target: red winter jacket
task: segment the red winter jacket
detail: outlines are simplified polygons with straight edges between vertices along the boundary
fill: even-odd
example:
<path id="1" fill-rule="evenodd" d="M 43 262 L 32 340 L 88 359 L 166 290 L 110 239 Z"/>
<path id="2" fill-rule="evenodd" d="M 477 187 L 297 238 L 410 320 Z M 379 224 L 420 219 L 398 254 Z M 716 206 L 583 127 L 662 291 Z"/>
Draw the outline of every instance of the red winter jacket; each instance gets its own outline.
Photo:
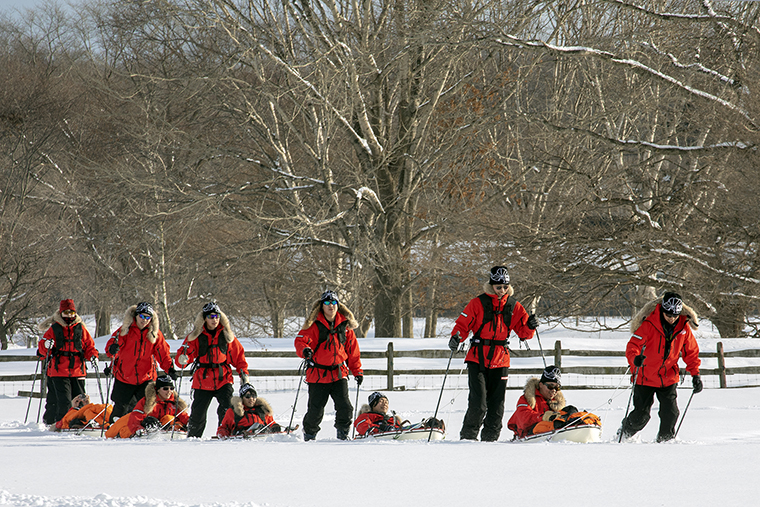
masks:
<path id="1" fill-rule="evenodd" d="M 393 415 L 384 414 L 368 411 L 370 412 L 362 412 L 355 420 L 354 425 L 358 436 L 370 435 L 388 431 L 399 430 L 402 428 L 401 422 Z"/>
<path id="2" fill-rule="evenodd" d="M 114 358 L 112 370 L 115 378 L 121 382 L 132 385 L 137 385 L 157 379 L 157 364 L 166 372 L 172 365 L 170 348 L 159 328 L 157 319 L 155 315 L 146 327 L 140 330 L 135 322 L 134 305 L 128 309 L 122 326 L 113 333 L 106 346 L 106 355 Z M 111 344 L 118 342 L 118 350 L 114 357 L 108 352 Z"/>
<path id="3" fill-rule="evenodd" d="M 699 367 L 701 363 L 699 356 L 699 348 L 692 331 L 690 323 L 696 322 L 696 316 L 690 308 L 684 305 L 684 311 L 675 323 L 673 335 L 667 355 L 665 356 L 667 345 L 663 328 L 660 319 L 660 303 L 642 321 L 634 317 L 632 327 L 640 322 L 627 345 L 626 356 L 631 369 L 632 379 L 636 378 L 636 384 L 657 387 L 665 387 L 678 383 L 680 376 L 678 358 L 682 357 L 688 371 L 692 376 L 699 375 Z M 633 363 L 634 357 L 640 354 L 644 347 L 645 358 L 640 371 Z"/>
<path id="4" fill-rule="evenodd" d="M 209 331 L 205 326 L 202 313 L 196 319 L 194 329 L 185 339 L 175 356 L 175 363 L 182 368 L 188 366 L 178 363 L 181 355 L 189 356 L 187 365 L 198 359 L 198 366 L 194 373 L 192 388 L 213 391 L 217 390 L 223 386 L 234 382 L 232 371 L 233 366 L 240 375 L 248 375 L 248 364 L 245 357 L 245 350 L 233 333 L 226 315 L 220 312 L 220 322 L 214 331 Z"/>
<path id="5" fill-rule="evenodd" d="M 38 344 L 38 355 L 42 361 L 50 354 L 46 373 L 48 377 L 86 377 L 86 370 L 84 360 L 89 360 L 98 356 L 98 352 L 95 348 L 93 339 L 87 330 L 81 318 L 77 315 L 73 323 L 69 325 L 65 322 L 59 312 L 56 312 L 52 318 L 45 321 L 42 325 L 50 325 Z M 49 339 L 55 341 L 49 352 L 44 342 Z M 52 324 L 48 323 L 52 320 Z"/>
<path id="6" fill-rule="evenodd" d="M 507 340 L 511 331 L 515 332 L 520 339 L 529 339 L 533 337 L 535 331 L 527 327 L 528 315 L 521 303 L 515 302 L 510 324 L 506 326 L 501 315 L 496 315 L 496 330 L 493 329 L 493 322 L 487 322 L 481 331 L 480 338 L 484 340 Z M 510 358 L 509 351 L 506 345 L 496 345 L 485 344 L 481 346 L 471 345 L 464 362 L 480 364 L 481 348 L 484 367 L 490 369 L 510 366 Z M 484 310 L 480 299 L 476 297 L 469 302 L 456 321 L 452 334 L 460 333 L 460 342 L 466 340 L 471 332 L 475 334 L 480 328 L 483 321 Z M 500 302 L 490 284 L 484 284 L 484 290 L 489 297 L 497 312 L 503 310 L 509 298 L 514 298 L 514 291 L 511 284 L 507 295 Z M 493 346 L 493 357 L 489 360 Z"/>
<path id="7" fill-rule="evenodd" d="M 186 402 L 179 397 L 174 390 L 167 400 L 161 400 L 156 393 L 155 383 L 151 382 L 146 388 L 145 397 L 138 401 L 134 409 L 129 415 L 123 417 L 129 417 L 128 426 L 130 432 L 130 436 L 135 434 L 139 430 L 143 428 L 142 422 L 146 417 L 150 416 L 154 417 L 160 421 L 167 415 L 176 417 L 174 418 L 186 426 L 189 419 Z"/>
<path id="8" fill-rule="evenodd" d="M 521 438 L 532 433 L 531 431 L 534 425 L 541 421 L 544 413 L 548 410 L 555 411 L 560 411 L 566 404 L 564 396 L 560 390 L 551 401 L 547 401 L 540 393 L 538 385 L 540 383 L 538 378 L 533 377 L 527 381 L 524 393 L 518 400 L 515 412 L 510 418 L 507 425 L 508 429 L 512 430 L 517 438 Z"/>
<path id="9" fill-rule="evenodd" d="M 355 377 L 363 374 L 358 342 L 352 328 L 353 316 L 347 317 L 343 311 L 350 313 L 341 303 L 335 318 L 334 327 L 326 320 L 320 308 L 318 314 L 312 313 L 311 324 L 306 328 L 299 331 L 294 343 L 298 356 L 303 358 L 303 351 L 305 347 L 310 347 L 313 352 L 312 360 L 315 366 L 307 368 L 306 379 L 307 383 L 330 383 L 338 381 L 348 376 L 349 370 Z M 345 341 L 342 345 L 337 331 L 345 321 Z M 319 344 L 320 328 L 326 339 L 323 343 Z"/>
<path id="10" fill-rule="evenodd" d="M 280 431 L 280 426 L 274 422 L 272 415 L 272 410 L 267 401 L 261 398 L 257 398 L 253 407 L 246 407 L 240 397 L 236 396 L 231 399 L 231 408 L 227 409 L 221 424 L 217 430 L 217 436 L 223 438 L 245 433 L 252 425 L 257 424 L 264 426 L 269 425 L 267 429 L 262 431 L 268 433 Z M 250 431 L 255 433 L 263 428 L 258 426 Z"/>

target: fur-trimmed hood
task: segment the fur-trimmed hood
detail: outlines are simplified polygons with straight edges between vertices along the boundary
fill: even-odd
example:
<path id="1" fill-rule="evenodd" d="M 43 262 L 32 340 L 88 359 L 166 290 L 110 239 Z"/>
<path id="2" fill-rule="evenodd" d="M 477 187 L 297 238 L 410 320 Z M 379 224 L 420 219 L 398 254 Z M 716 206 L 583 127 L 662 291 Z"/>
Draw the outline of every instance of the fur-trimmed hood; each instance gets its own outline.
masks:
<path id="1" fill-rule="evenodd" d="M 137 305 L 132 305 L 126 310 L 121 328 L 119 334 L 120 337 L 127 336 L 130 327 L 135 321 L 137 313 L 136 311 Z M 150 343 L 155 344 L 157 339 L 158 333 L 160 329 L 159 321 L 157 313 L 153 310 L 152 317 L 148 325 L 148 331 L 147 336 Z"/>
<path id="2" fill-rule="evenodd" d="M 495 296 L 496 294 L 494 290 L 492 285 L 488 282 L 483 283 L 483 289 L 486 294 L 493 295 Z M 507 294 L 510 297 L 514 295 L 514 290 L 513 286 L 509 283 Z"/>
<path id="3" fill-rule="evenodd" d="M 536 405 L 536 392 L 540 379 L 532 376 L 526 383 L 524 390 L 524 395 L 531 409 L 535 409 Z M 566 401 L 562 392 L 563 391 L 558 391 L 553 400 L 547 400 L 549 407 L 554 411 L 559 411 L 566 406 Z"/>
<path id="4" fill-rule="evenodd" d="M 658 306 L 661 302 L 661 299 L 656 299 L 648 303 L 635 315 L 631 321 L 630 328 L 632 334 L 634 334 L 650 314 L 656 310 L 658 310 Z M 681 315 L 687 316 L 687 322 L 692 329 L 695 330 L 699 327 L 698 315 L 693 309 L 684 303 Z"/>
<path id="5" fill-rule="evenodd" d="M 372 410 L 369 405 L 365 403 L 366 404 L 363 404 L 359 410 L 358 414 L 363 414 L 365 413 L 372 412 Z"/>
<path id="6" fill-rule="evenodd" d="M 239 417 L 244 417 L 244 405 L 241 396 L 233 396 L 231 399 L 231 407 L 236 415 Z M 254 405 L 254 409 L 261 407 L 266 415 L 273 416 L 273 411 L 270 405 L 266 399 L 259 397 L 258 396 Z"/>
<path id="7" fill-rule="evenodd" d="M 60 311 L 56 311 L 53 315 L 47 318 L 38 324 L 39 331 L 44 332 L 54 323 L 57 323 L 64 327 L 81 323 L 84 325 L 81 317 L 77 314 L 75 319 L 72 324 L 68 324 L 64 321 Z"/>
<path id="8" fill-rule="evenodd" d="M 220 319 L 219 325 L 222 325 L 222 333 L 227 343 L 231 343 L 235 339 L 235 335 L 230 325 L 228 317 L 220 309 L 219 313 Z M 205 319 L 202 311 L 198 313 L 194 322 L 194 326 L 192 332 L 186 337 L 189 342 L 196 340 L 203 330 L 205 323 Z"/>
<path id="9" fill-rule="evenodd" d="M 152 412 L 156 405 L 157 401 L 157 394 L 155 385 L 155 381 L 151 381 L 146 387 L 145 392 L 145 401 L 144 412 L 147 416 Z M 188 407 L 187 403 L 182 399 L 175 390 L 174 395 L 176 402 L 176 411 L 175 415 L 180 413 Z"/>
<path id="10" fill-rule="evenodd" d="M 311 327 L 316 321 L 320 313 L 321 313 L 322 301 L 318 299 L 314 304 L 310 314 L 303 325 L 302 330 L 305 330 Z M 353 314 L 343 303 L 338 303 L 338 312 L 348 320 L 348 326 L 351 330 L 360 327 Z"/>

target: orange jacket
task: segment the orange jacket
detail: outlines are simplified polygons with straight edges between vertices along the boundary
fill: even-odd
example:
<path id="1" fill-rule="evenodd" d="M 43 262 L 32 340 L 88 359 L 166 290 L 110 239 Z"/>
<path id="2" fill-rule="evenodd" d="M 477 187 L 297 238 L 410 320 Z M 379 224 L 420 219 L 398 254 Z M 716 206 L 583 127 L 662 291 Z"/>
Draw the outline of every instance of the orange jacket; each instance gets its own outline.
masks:
<path id="1" fill-rule="evenodd" d="M 527 327 L 528 314 L 520 303 L 516 301 L 509 326 L 505 325 L 502 315 L 496 315 L 496 326 L 494 330 L 494 321 L 487 322 L 480 332 L 480 339 L 485 340 L 506 341 L 513 330 L 520 339 L 529 339 L 533 337 L 535 331 Z M 483 344 L 479 346 L 473 344 L 466 355 L 465 362 L 479 363 L 482 348 L 484 367 L 490 369 L 510 366 L 510 356 L 506 343 L 501 345 Z M 466 340 L 470 333 L 476 333 L 481 327 L 484 314 L 483 306 L 480 299 L 476 297 L 471 300 L 457 319 L 451 334 L 460 333 L 460 342 Z M 486 294 L 490 297 L 493 307 L 498 311 L 503 310 L 509 298 L 515 298 L 511 285 L 507 296 L 499 300 L 490 285 L 486 284 L 484 288 Z"/>
<path id="2" fill-rule="evenodd" d="M 106 346 L 106 355 L 114 358 L 113 365 L 113 374 L 116 379 L 126 384 L 137 385 L 157 379 L 157 364 L 166 372 L 172 365 L 172 361 L 169 346 L 160 330 L 152 329 L 150 325 L 141 330 L 133 320 L 126 328 L 122 326 L 113 333 Z M 118 340 L 119 348 L 114 357 L 108 352 L 110 345 Z M 127 330 L 122 334 L 123 329 Z"/>
<path id="3" fill-rule="evenodd" d="M 245 433 L 251 426 L 257 423 L 263 426 L 269 425 L 267 429 L 262 431 L 268 433 L 280 431 L 280 426 L 274 422 L 271 408 L 266 400 L 258 397 L 253 407 L 246 407 L 240 397 L 234 396 L 231 401 L 231 408 L 227 409 L 221 424 L 217 430 L 217 436 L 221 438 L 232 436 Z M 250 430 L 254 433 L 263 428 L 257 427 Z"/>
<path id="4" fill-rule="evenodd" d="M 627 345 L 626 356 L 631 369 L 632 379 L 636 378 L 636 384 L 657 387 L 669 386 L 678 383 L 680 376 L 680 371 L 677 360 L 682 357 L 688 371 L 692 376 L 699 375 L 699 367 L 701 363 L 699 356 L 699 348 L 689 324 L 689 316 L 682 314 L 675 323 L 672 339 L 668 348 L 666 341 L 665 333 L 660 320 L 660 303 L 637 328 Z M 640 369 L 634 366 L 633 362 L 634 358 L 641 353 L 643 348 L 645 357 L 643 365 Z"/>
<path id="5" fill-rule="evenodd" d="M 61 429 L 70 429 L 73 422 L 78 421 L 75 427 L 80 428 L 87 424 L 91 420 L 95 419 L 95 427 L 99 427 L 110 418 L 110 414 L 112 410 L 112 405 L 96 404 L 91 403 L 79 408 L 71 408 L 60 421 L 56 422 L 56 428 Z"/>
<path id="6" fill-rule="evenodd" d="M 52 319 L 52 323 L 39 342 L 37 355 L 43 360 L 47 357 L 49 359 L 46 372 L 48 377 L 86 377 L 86 370 L 84 360 L 89 360 L 99 355 L 93 340 L 80 317 L 77 315 L 73 323 L 69 325 L 62 319 L 60 312 L 56 312 Z M 54 344 L 49 352 L 45 344 L 45 340 L 53 340 Z"/>
<path id="7" fill-rule="evenodd" d="M 332 383 L 347 377 L 350 371 L 354 376 L 363 375 L 359 347 L 354 331 L 345 325 L 345 342 L 341 343 L 339 335 L 335 331 L 331 332 L 331 325 L 325 318 L 321 310 L 315 317 L 315 321 L 306 329 L 299 331 L 294 344 L 299 357 L 303 357 L 304 348 L 309 347 L 313 352 L 312 361 L 315 365 L 307 369 L 306 378 L 307 383 Z M 336 313 L 333 330 L 348 320 L 342 313 Z M 320 344 L 320 330 L 326 339 Z"/>

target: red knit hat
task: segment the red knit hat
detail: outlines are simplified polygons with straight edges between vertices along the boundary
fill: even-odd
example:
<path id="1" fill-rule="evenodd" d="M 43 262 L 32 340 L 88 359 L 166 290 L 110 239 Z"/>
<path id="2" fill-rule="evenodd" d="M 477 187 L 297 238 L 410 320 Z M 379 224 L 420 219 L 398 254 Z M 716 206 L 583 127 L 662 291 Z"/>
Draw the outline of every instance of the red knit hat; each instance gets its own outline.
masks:
<path id="1" fill-rule="evenodd" d="M 60 314 L 67 310 L 70 310 L 76 312 L 74 301 L 71 299 L 60 300 L 59 310 Z"/>

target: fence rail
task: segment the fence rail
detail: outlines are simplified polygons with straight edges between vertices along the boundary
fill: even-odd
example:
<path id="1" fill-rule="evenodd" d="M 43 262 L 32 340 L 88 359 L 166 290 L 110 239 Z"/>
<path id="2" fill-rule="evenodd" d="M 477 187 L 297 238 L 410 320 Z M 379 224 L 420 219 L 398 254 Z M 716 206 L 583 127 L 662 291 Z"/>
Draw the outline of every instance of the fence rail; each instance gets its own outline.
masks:
<path id="1" fill-rule="evenodd" d="M 394 363 L 395 358 L 449 359 L 449 350 L 420 350 L 398 351 L 394 350 L 393 342 L 389 342 L 386 351 L 362 351 L 362 359 L 386 359 L 386 369 L 365 369 L 364 374 L 368 376 L 383 376 L 387 378 L 386 389 L 393 390 L 395 385 L 395 379 L 400 376 L 420 376 L 445 375 L 445 369 L 397 369 Z M 582 350 L 562 349 L 560 341 L 556 341 L 554 349 L 547 351 L 546 356 L 553 358 L 553 364 L 561 367 L 564 375 L 599 376 L 624 375 L 628 372 L 628 368 L 620 365 L 608 366 L 574 366 L 562 367 L 562 358 L 573 357 L 625 357 L 625 351 Z M 752 349 L 724 352 L 722 342 L 718 342 L 716 352 L 701 351 L 700 358 L 718 358 L 718 368 L 700 368 L 701 375 L 715 375 L 719 377 L 719 386 L 726 389 L 729 376 L 742 374 L 753 375 L 760 375 L 760 366 L 726 367 L 726 359 L 739 358 L 760 358 L 760 349 Z M 248 372 L 254 377 L 288 377 L 299 376 L 297 369 L 252 369 Z M 245 356 L 251 358 L 299 358 L 294 351 L 246 351 Z M 0 362 L 13 362 L 38 361 L 35 355 L 1 355 Z M 34 374 L 20 374 L 18 375 L 0 375 L 0 382 L 10 382 L 31 381 L 35 379 Z M 512 358 L 530 358 L 541 357 L 540 350 L 510 350 Z M 509 368 L 510 375 L 540 375 L 542 368 Z M 104 354 L 100 354 L 99 360 L 106 362 L 110 359 Z M 95 372 L 88 372 L 87 378 L 96 379 Z M 567 386 L 577 388 L 583 386 Z"/>

